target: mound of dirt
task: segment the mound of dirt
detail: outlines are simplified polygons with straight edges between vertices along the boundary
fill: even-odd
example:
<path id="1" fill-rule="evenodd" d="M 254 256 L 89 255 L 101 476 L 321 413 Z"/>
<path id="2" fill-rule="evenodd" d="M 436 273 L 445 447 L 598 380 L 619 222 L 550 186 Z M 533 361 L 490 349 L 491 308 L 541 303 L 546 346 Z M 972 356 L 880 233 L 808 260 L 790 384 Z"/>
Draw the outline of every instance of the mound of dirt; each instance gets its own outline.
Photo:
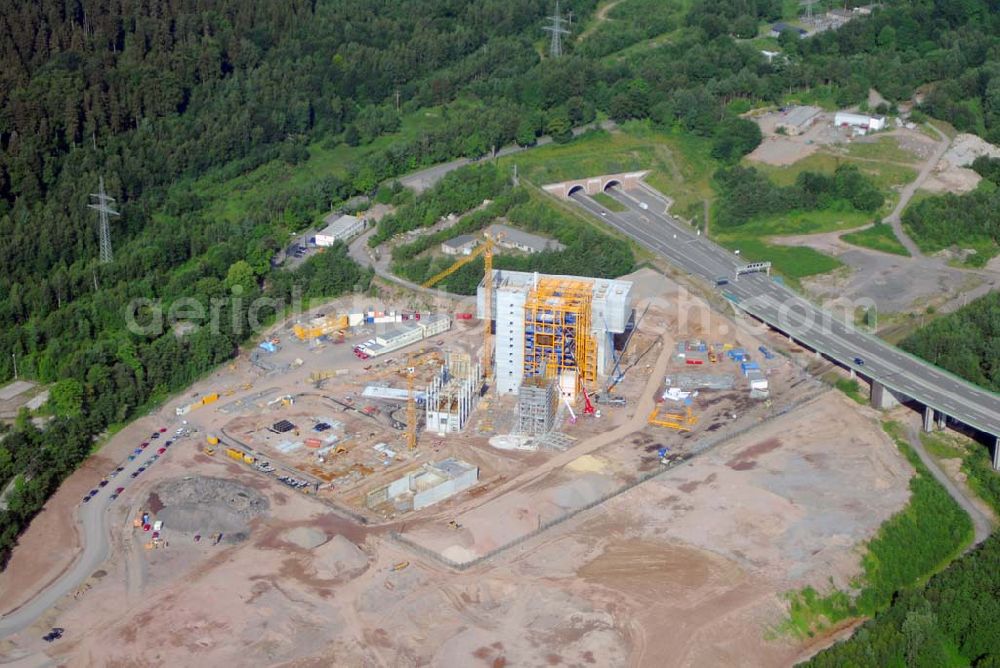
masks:
<path id="1" fill-rule="evenodd" d="M 208 536 L 214 533 L 222 533 L 225 542 L 237 542 L 245 539 L 250 533 L 249 521 L 269 510 L 269 504 L 265 497 L 255 490 L 230 480 L 198 476 L 188 476 L 164 481 L 151 492 L 162 506 L 156 517 L 164 522 L 164 526 L 170 531 Z"/>
<path id="2" fill-rule="evenodd" d="M 307 527 L 297 527 L 283 532 L 282 539 L 304 549 L 311 550 L 327 542 L 327 537 L 325 533 L 318 529 Z"/>
<path id="3" fill-rule="evenodd" d="M 313 563 L 317 577 L 325 579 L 335 578 L 345 574 L 358 572 L 366 568 L 368 564 L 368 556 L 355 544 L 343 536 L 338 534 L 329 541 L 315 550 Z"/>

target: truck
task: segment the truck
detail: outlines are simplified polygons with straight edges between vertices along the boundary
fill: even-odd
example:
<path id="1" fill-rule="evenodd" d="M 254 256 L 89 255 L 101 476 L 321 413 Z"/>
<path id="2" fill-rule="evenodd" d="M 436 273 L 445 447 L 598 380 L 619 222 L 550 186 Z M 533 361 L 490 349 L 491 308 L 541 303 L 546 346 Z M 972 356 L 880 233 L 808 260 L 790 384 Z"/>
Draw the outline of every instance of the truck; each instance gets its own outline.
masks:
<path id="1" fill-rule="evenodd" d="M 218 445 L 219 443 L 219 439 L 217 436 L 213 435 L 208 435 L 206 440 L 209 445 Z"/>
<path id="2" fill-rule="evenodd" d="M 153 531 L 160 532 L 163 526 L 163 521 L 161 520 L 156 520 L 153 524 Z"/>

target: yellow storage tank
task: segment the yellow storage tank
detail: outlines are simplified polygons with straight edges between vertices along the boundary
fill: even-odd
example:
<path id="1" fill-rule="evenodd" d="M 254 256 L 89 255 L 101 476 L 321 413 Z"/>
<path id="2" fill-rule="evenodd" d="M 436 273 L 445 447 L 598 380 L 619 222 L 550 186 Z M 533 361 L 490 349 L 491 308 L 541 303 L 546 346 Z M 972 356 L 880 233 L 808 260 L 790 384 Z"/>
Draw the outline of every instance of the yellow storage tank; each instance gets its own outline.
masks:
<path id="1" fill-rule="evenodd" d="M 242 458 L 244 462 L 251 465 L 255 464 L 256 460 L 256 458 L 252 455 L 244 453 Z"/>

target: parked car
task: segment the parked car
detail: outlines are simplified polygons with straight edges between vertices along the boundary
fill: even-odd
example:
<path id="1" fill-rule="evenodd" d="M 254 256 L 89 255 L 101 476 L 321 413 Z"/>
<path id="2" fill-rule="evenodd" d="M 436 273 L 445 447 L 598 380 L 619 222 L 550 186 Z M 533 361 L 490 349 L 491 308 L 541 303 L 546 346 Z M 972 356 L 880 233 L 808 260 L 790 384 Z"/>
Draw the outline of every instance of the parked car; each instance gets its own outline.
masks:
<path id="1" fill-rule="evenodd" d="M 166 448 L 164 447 L 162 447 L 157 450 L 157 454 L 160 455 L 161 455 L 166 452 Z"/>
<path id="2" fill-rule="evenodd" d="M 99 484 L 99 487 L 103 488 L 104 487 L 108 485 L 109 481 L 105 479 L 106 480 L 102 480 Z"/>
<path id="3" fill-rule="evenodd" d="M 159 429 L 159 433 L 164 433 L 168 430 L 164 427 L 162 427 Z"/>
<path id="4" fill-rule="evenodd" d="M 99 491 L 99 489 L 95 488 L 91 490 L 90 490 L 89 494 L 92 496 L 96 495 Z"/>
<path id="5" fill-rule="evenodd" d="M 82 501 L 83 503 L 87 503 L 91 500 L 91 496 L 89 495 L 88 495 L 84 497 Z"/>
<path id="6" fill-rule="evenodd" d="M 160 433 L 158 432 L 153 432 L 155 433 L 151 434 L 151 439 L 156 439 L 160 438 Z"/>

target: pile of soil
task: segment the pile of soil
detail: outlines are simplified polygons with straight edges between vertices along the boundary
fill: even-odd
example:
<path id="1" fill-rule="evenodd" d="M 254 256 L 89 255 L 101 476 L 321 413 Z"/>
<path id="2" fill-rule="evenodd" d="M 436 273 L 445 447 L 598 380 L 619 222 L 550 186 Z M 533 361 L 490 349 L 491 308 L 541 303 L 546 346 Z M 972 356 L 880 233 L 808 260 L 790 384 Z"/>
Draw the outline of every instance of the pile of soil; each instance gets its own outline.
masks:
<path id="1" fill-rule="evenodd" d="M 313 565 L 316 571 L 317 577 L 328 579 L 359 572 L 365 569 L 368 565 L 368 556 L 355 544 L 343 536 L 338 534 L 325 544 L 315 549 Z"/>
<path id="2" fill-rule="evenodd" d="M 318 529 L 307 527 L 297 527 L 287 531 L 282 534 L 282 538 L 287 541 L 304 549 L 311 550 L 321 545 L 327 541 L 327 537 L 325 533 Z"/>
<path id="3" fill-rule="evenodd" d="M 156 513 L 157 519 L 162 520 L 166 528 L 173 532 L 197 534 L 207 537 L 214 533 L 222 533 L 224 542 L 240 542 L 250 534 L 250 520 L 268 511 L 269 505 L 267 499 L 257 491 L 230 480 L 200 476 L 187 476 L 164 481 L 152 491 L 151 495 L 163 508 Z"/>

